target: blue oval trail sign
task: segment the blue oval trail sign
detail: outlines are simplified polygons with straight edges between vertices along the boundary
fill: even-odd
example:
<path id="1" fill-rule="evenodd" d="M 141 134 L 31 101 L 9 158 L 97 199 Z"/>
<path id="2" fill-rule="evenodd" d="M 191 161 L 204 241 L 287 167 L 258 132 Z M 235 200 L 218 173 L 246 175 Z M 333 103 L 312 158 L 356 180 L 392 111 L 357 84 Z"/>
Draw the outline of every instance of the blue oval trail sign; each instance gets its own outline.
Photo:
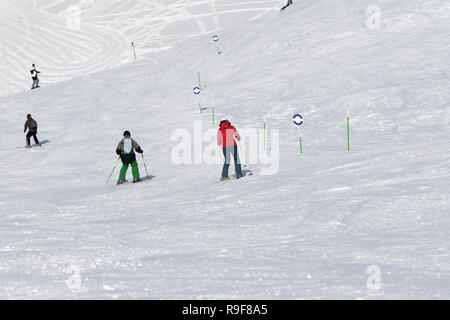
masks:
<path id="1" fill-rule="evenodd" d="M 295 114 L 293 117 L 294 120 L 293 121 L 295 125 L 299 126 L 303 124 L 303 117 L 299 114 Z"/>

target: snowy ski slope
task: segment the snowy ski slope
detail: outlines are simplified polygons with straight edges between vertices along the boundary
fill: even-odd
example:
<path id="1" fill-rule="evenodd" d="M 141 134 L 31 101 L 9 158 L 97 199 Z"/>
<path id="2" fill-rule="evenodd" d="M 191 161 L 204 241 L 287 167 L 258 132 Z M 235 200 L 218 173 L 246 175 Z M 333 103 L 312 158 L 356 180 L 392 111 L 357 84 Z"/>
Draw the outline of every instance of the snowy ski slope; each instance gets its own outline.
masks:
<path id="1" fill-rule="evenodd" d="M 273 9 L 254 21 L 218 30 L 220 57 L 212 41 L 214 24 L 206 24 L 205 33 L 183 41 L 185 28 L 176 39 L 166 38 L 167 51 L 149 52 L 147 58 L 40 88 L 0 97 L 0 229 L 0 298 L 169 299 L 336 299 L 450 299 L 450 225 L 449 82 L 450 4 L 445 0 L 387 1 L 346 0 L 338 1 L 297 1 L 282 14 Z M 268 127 L 268 153 L 275 158 L 277 145 L 270 135 L 279 129 L 279 170 L 273 175 L 260 174 L 267 164 L 248 164 L 254 176 L 218 184 L 222 164 L 175 164 L 172 153 L 178 144 L 176 132 L 187 132 L 194 140 L 195 126 L 201 122 L 205 140 L 201 145 L 207 148 L 221 118 L 228 118 L 241 131 Z M 127 128 L 142 147 L 153 181 L 122 186 L 104 185 L 116 159 L 115 147 Z M 23 123 L 28 112 L 39 122 L 39 138 L 51 141 L 41 148 L 24 149 Z M 100 70 L 125 59 L 120 50 L 111 50 L 105 57 L 78 65 L 81 70 Z M 92 29 L 107 24 L 112 38 L 128 37 L 114 32 L 114 21 L 105 15 Z M 72 38 L 73 45 L 88 46 L 100 33 Z M 371 28 L 370 15 L 378 8 L 381 14 L 380 28 Z M 350 110 L 351 150 L 347 152 L 346 121 L 348 106 Z M 200 70 L 203 90 L 198 97 L 191 93 Z M 301 113 L 305 123 L 299 128 L 292 123 L 293 114 Z M 268 1 L 251 15 L 257 16 L 274 3 Z M 42 69 L 63 68 L 49 59 Z M 124 12 L 122 30 L 133 30 L 133 22 L 129 26 Z M 303 155 L 299 151 L 298 135 L 302 135 Z M 151 43 L 151 31 L 140 38 Z M 141 175 L 146 172 L 138 155 Z M 172 1 L 174 12 L 180 2 Z M 211 121 L 214 106 L 215 125 Z M 205 110 L 199 112 L 198 101 Z"/>
<path id="2" fill-rule="evenodd" d="M 278 8 L 280 0 L 257 0 L 249 1 L 227 0 L 127 0 L 118 1 L 104 0 L 1 0 L 0 5 L 0 57 L 0 95 L 6 95 L 30 88 L 30 74 L 31 64 L 35 63 L 43 72 L 41 76 L 42 84 L 54 83 L 106 69 L 111 69 L 134 59 L 130 43 L 135 42 L 138 57 L 142 58 L 150 52 L 157 52 L 171 47 L 183 40 L 241 24 L 264 15 Z"/>

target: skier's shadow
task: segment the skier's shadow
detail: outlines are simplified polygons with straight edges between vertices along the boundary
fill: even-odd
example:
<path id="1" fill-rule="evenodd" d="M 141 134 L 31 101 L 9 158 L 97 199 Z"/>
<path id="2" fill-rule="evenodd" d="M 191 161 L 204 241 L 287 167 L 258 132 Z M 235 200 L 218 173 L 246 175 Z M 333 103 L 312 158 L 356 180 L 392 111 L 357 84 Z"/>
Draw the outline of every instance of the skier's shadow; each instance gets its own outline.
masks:
<path id="1" fill-rule="evenodd" d="M 248 169 L 244 169 L 240 171 L 243 173 L 241 174 L 245 177 L 246 176 L 254 175 L 253 174 L 252 170 Z M 236 174 L 232 174 L 231 177 L 235 178 L 236 176 Z"/>

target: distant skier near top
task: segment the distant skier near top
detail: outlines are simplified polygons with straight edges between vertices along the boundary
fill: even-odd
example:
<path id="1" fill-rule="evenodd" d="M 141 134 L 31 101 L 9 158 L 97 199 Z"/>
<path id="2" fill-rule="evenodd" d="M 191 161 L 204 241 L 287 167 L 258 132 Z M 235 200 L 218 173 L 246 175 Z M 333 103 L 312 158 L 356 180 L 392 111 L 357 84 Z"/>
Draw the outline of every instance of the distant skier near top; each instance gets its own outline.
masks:
<path id="1" fill-rule="evenodd" d="M 287 8 L 287 7 L 293 3 L 293 1 L 292 0 L 288 0 L 286 5 L 281 8 L 280 11 L 282 11 Z"/>
<path id="2" fill-rule="evenodd" d="M 125 131 L 123 134 L 124 138 L 120 141 L 117 147 L 116 152 L 120 156 L 123 166 L 122 166 L 117 184 L 122 184 L 125 180 L 128 167 L 131 164 L 133 179 L 133 183 L 141 181 L 139 173 L 139 170 L 135 155 L 134 150 L 139 153 L 143 153 L 143 151 L 139 145 L 135 140 L 131 139 L 131 135 L 129 131 Z"/>
<path id="3" fill-rule="evenodd" d="M 25 122 L 24 129 L 24 134 L 28 128 L 28 130 L 29 130 L 26 136 L 26 148 L 31 148 L 30 139 L 32 136 L 34 140 L 37 147 L 42 145 L 40 143 L 36 136 L 37 132 L 37 128 L 38 126 L 36 121 L 34 120 L 30 114 L 28 114 L 27 117 L 27 121 Z"/>
<path id="4" fill-rule="evenodd" d="M 32 64 L 33 69 L 31 70 L 30 71 L 32 77 L 33 83 L 31 89 L 39 88 L 39 80 L 38 75 L 40 72 L 41 71 L 37 71 L 35 67 L 35 64 Z"/>
<path id="5" fill-rule="evenodd" d="M 236 179 L 243 177 L 241 169 L 241 165 L 239 157 L 236 143 L 235 138 L 240 142 L 240 137 L 238 132 L 234 126 L 227 120 L 222 120 L 220 123 L 219 129 L 217 133 L 217 141 L 218 145 L 222 147 L 223 152 L 225 159 L 222 171 L 221 181 L 229 180 L 228 173 L 229 167 L 231 163 L 231 156 L 233 156 L 234 161 L 235 165 Z"/>

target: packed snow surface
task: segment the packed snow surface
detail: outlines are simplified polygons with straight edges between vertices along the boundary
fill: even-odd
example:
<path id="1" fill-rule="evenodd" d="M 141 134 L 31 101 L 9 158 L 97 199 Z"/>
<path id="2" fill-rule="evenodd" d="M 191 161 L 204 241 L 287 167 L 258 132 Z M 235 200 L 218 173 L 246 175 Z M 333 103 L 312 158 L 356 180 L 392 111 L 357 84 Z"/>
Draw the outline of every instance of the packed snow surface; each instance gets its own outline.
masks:
<path id="1" fill-rule="evenodd" d="M 17 92 L 29 87 L 29 71 L 33 62 L 44 71 L 42 75 L 43 83 L 54 83 L 102 70 L 110 70 L 134 59 L 134 52 L 131 44 L 134 43 L 137 58 L 147 57 L 149 53 L 164 51 L 182 41 L 200 35 L 205 35 L 242 24 L 250 20 L 257 19 L 278 9 L 280 0 L 273 0 L 119 0 L 0 0 L 0 84 L 0 96 Z"/>
<path id="2" fill-rule="evenodd" d="M 2 59 L 0 113 L 0 291 L 1 299 L 116 298 L 161 299 L 429 299 L 450 299 L 450 85 L 450 3 L 446 0 L 389 1 L 385 0 L 297 1 L 282 13 L 278 12 L 284 1 L 168 1 L 84 1 L 80 29 L 60 28 L 60 14 L 77 1 L 33 1 L 35 8 L 10 4 L 9 8 L 28 21 L 26 30 L 21 19 L 0 20 Z M 266 123 L 266 151 L 258 135 L 258 153 L 267 154 L 272 163 L 243 161 L 254 174 L 242 179 L 218 183 L 222 167 L 214 136 L 220 119 L 228 118 L 240 132 L 262 131 Z M 127 129 L 142 147 L 151 181 L 116 186 L 120 163 L 109 184 L 105 183 L 117 159 L 115 148 Z M 38 138 L 50 142 L 27 150 L 22 127 L 29 112 L 39 124 Z M 191 163 L 177 164 L 181 135 L 192 143 Z M 33 61 L 41 71 L 42 88 L 30 90 L 29 66 Z M 132 58 L 129 43 L 132 36 L 138 50 L 138 60 Z M 302 114 L 304 123 L 297 127 L 293 122 L 293 115 Z M 202 92 L 194 96 L 192 89 L 197 85 L 200 71 Z M 347 149 L 347 111 L 350 125 L 350 153 Z M 137 154 L 140 172 L 145 177 L 143 158 Z M 200 158 L 205 154 L 212 150 L 213 162 Z M 242 156 L 250 152 L 243 142 Z"/>

